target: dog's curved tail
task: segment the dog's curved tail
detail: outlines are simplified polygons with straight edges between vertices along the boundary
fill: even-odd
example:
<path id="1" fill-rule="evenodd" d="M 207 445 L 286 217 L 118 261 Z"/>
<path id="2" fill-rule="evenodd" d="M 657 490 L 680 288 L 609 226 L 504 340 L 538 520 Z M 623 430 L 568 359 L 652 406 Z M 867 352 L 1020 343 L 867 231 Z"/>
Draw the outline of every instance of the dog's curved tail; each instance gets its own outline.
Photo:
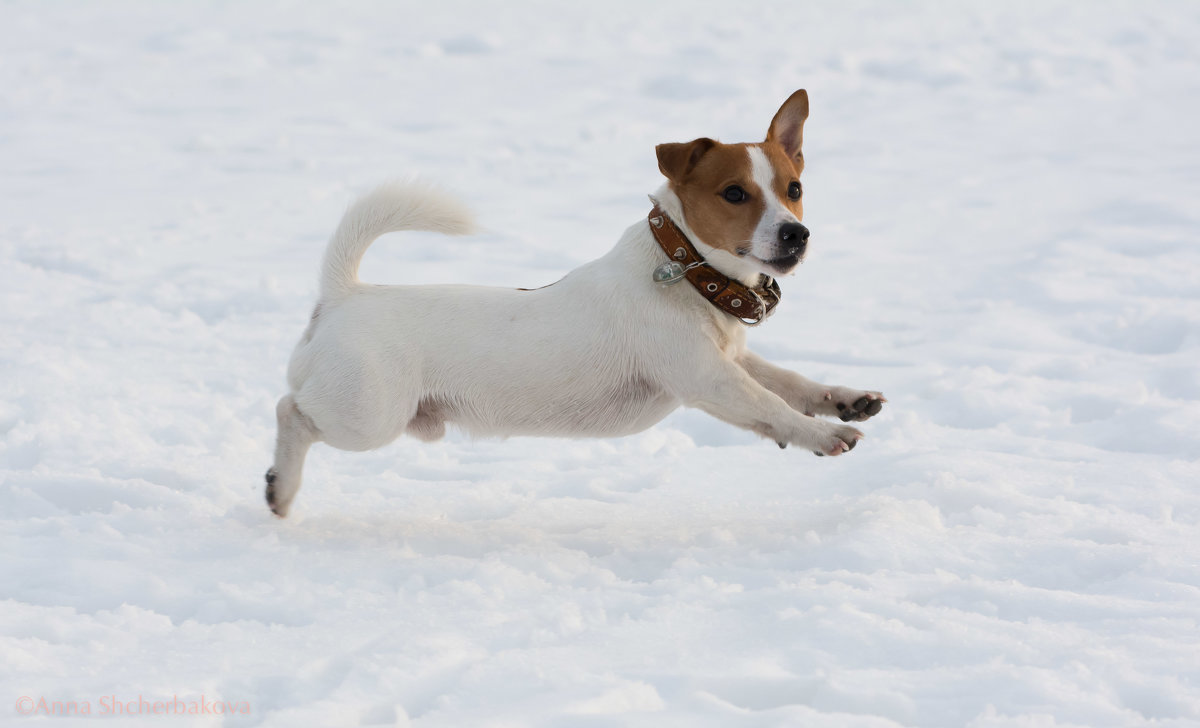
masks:
<path id="1" fill-rule="evenodd" d="M 361 260 L 367 249 L 377 238 L 386 233 L 407 230 L 431 231 L 455 235 L 468 234 L 474 230 L 473 215 L 460 201 L 429 183 L 421 181 L 396 181 L 383 184 L 360 198 L 348 208 L 327 247 L 320 276 L 320 297 L 322 301 L 340 299 L 351 293 L 358 284 L 358 271 Z"/>

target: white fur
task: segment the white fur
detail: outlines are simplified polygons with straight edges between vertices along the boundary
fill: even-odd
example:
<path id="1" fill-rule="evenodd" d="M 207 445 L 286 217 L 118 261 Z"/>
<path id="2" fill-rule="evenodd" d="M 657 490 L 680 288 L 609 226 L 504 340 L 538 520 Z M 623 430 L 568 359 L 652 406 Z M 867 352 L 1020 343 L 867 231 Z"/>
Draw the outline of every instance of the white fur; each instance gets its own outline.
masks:
<path id="1" fill-rule="evenodd" d="M 315 440 L 346 450 L 376 449 L 405 433 L 436 440 L 450 422 L 475 435 L 615 436 L 647 429 L 680 405 L 698 407 L 730 423 L 781 442 L 836 456 L 862 436 L 852 427 L 824 422 L 804 414 L 830 407 L 829 389 L 771 365 L 746 350 L 744 326 L 708 303 L 686 282 L 669 288 L 652 282 L 651 271 L 666 259 L 643 218 L 629 228 L 608 254 L 573 271 L 553 285 L 531 291 L 457 285 L 380 286 L 360 284 L 355 273 L 364 251 L 376 237 L 390 231 L 419 229 L 461 234 L 472 228 L 470 215 L 456 201 L 422 183 L 392 183 L 373 191 L 350 207 L 329 244 L 321 277 L 321 297 L 309 326 L 293 354 L 287 374 L 291 392 L 278 403 L 279 434 L 275 465 L 268 474 L 268 499 L 277 515 L 285 516 L 299 487 L 305 453 Z M 676 195 L 666 186 L 656 194 L 665 211 L 687 232 Z M 737 258 L 713 256 L 713 264 L 741 277 Z"/>

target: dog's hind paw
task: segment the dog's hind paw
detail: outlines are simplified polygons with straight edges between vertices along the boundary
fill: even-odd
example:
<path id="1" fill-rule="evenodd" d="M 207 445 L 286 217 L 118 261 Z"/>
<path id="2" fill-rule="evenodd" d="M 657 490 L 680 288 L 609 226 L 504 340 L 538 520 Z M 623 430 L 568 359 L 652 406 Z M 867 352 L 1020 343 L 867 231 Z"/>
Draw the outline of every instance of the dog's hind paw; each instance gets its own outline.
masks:
<path id="1" fill-rule="evenodd" d="M 272 512 L 278 514 L 276 503 L 276 491 L 275 484 L 277 477 L 277 473 L 274 468 L 269 468 L 265 475 L 266 486 L 265 491 L 265 499 Z"/>

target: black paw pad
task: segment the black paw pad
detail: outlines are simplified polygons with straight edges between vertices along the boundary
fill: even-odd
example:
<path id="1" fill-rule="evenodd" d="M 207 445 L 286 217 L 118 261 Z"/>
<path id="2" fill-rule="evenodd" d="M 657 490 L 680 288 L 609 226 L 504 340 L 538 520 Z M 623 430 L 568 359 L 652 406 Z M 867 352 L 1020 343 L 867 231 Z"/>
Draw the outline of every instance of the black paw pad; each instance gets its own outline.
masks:
<path id="1" fill-rule="evenodd" d="M 839 402 L 837 406 L 839 413 L 839 417 L 842 421 L 847 422 L 855 420 L 863 420 L 880 412 L 884 403 L 877 399 L 872 399 L 866 396 L 862 396 L 853 402 L 853 404 L 848 406 Z"/>
<path id="2" fill-rule="evenodd" d="M 265 497 L 268 504 L 273 507 L 275 504 L 275 481 L 277 477 L 276 471 L 272 468 L 267 471 L 265 476 L 266 484 Z"/>
<path id="3" fill-rule="evenodd" d="M 777 445 L 778 445 L 780 449 L 786 449 L 788 443 L 780 441 L 777 441 Z"/>
<path id="4" fill-rule="evenodd" d="M 851 439 L 847 444 L 847 451 L 852 450 L 854 449 L 858 441 L 857 439 Z"/>
<path id="5" fill-rule="evenodd" d="M 815 451 L 812 453 L 818 457 L 824 457 L 825 455 L 823 452 Z"/>

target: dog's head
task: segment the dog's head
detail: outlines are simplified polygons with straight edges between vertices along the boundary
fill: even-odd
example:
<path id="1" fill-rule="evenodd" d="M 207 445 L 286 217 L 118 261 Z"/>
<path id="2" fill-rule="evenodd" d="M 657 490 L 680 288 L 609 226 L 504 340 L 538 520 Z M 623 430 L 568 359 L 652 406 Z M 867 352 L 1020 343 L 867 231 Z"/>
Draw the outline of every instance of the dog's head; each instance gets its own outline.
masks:
<path id="1" fill-rule="evenodd" d="M 775 114 L 764 142 L 753 144 L 724 144 L 705 137 L 690 142 L 660 144 L 656 148 L 659 167 L 679 201 L 686 226 L 705 248 L 711 263 L 719 267 L 731 267 L 734 274 L 747 269 L 772 276 L 790 273 L 806 254 L 809 231 L 800 222 L 803 215 L 801 177 L 804 163 L 801 149 L 803 126 L 808 114 L 808 98 L 805 89 L 794 92 Z"/>

